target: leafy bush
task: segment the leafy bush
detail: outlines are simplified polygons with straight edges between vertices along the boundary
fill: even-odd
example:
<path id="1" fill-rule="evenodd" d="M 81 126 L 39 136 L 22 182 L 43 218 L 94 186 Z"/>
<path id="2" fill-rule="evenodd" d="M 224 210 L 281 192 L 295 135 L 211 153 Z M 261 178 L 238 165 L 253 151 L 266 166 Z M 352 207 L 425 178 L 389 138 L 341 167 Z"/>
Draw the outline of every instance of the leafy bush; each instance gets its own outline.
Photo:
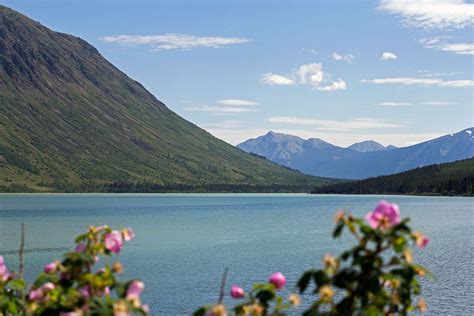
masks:
<path id="1" fill-rule="evenodd" d="M 141 304 L 140 295 L 144 288 L 143 282 L 136 280 L 120 282 L 116 275 L 123 273 L 123 268 L 120 262 L 106 263 L 101 267 L 97 267 L 101 261 L 100 257 L 110 257 L 120 252 L 125 242 L 129 241 L 134 238 L 133 230 L 129 229 L 118 231 L 113 230 L 107 226 L 95 227 L 91 226 L 86 233 L 77 237 L 75 251 L 66 253 L 63 261 L 55 261 L 46 265 L 43 271 L 28 289 L 24 280 L 16 278 L 15 274 L 9 271 L 4 264 L 3 257 L 0 256 L 0 315 L 55 315 L 68 316 L 91 315 L 113 315 L 118 316 L 133 315 L 146 315 L 150 312 L 148 306 Z"/>
<path id="2" fill-rule="evenodd" d="M 421 232 L 412 232 L 408 218 L 401 220 L 398 205 L 381 201 L 374 210 L 366 215 L 365 220 L 340 211 L 335 216 L 336 226 L 333 233 L 334 238 L 340 237 L 344 229 L 348 230 L 357 241 L 355 246 L 336 257 L 328 254 L 324 257 L 322 269 L 310 269 L 302 275 L 297 284 L 297 290 L 301 293 L 309 292 L 313 294 L 314 300 L 305 304 L 303 315 L 385 315 L 406 314 L 417 309 L 422 312 L 426 311 L 427 306 L 423 298 L 419 298 L 415 305 L 414 298 L 422 293 L 417 277 L 422 277 L 428 274 L 427 270 L 414 262 L 410 245 L 413 244 L 423 249 L 429 241 Z M 301 297 L 294 293 L 289 295 L 285 302 L 279 291 L 286 282 L 284 276 L 278 272 L 270 277 L 268 283 L 254 285 L 248 293 L 234 284 L 229 292 L 232 297 L 243 301 L 238 303 L 231 309 L 235 315 L 285 315 L 286 311 L 300 305 Z M 228 308 L 220 302 L 217 304 L 204 306 L 196 311 L 194 315 L 221 316 L 227 315 Z"/>

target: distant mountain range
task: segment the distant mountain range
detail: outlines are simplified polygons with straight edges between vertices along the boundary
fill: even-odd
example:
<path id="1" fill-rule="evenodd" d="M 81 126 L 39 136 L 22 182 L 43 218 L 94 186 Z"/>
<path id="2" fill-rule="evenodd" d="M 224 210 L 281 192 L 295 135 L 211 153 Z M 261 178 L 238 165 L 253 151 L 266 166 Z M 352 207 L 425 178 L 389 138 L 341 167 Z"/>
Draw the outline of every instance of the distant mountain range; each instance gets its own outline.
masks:
<path id="1" fill-rule="evenodd" d="M 338 183 L 320 187 L 314 189 L 311 193 L 322 194 L 417 194 L 440 195 L 463 195 L 470 196 L 474 195 L 474 158 L 464 160 L 441 164 L 430 165 L 391 175 L 376 177 L 362 180 Z"/>
<path id="2" fill-rule="evenodd" d="M 174 113 L 141 85 L 127 76 L 108 61 L 92 46 L 78 37 L 53 31 L 11 9 L 0 5 L 0 191 L 104 191 L 125 192 L 194 190 L 235 191 L 309 191 L 312 186 L 333 181 L 309 176 L 246 153 L 220 140 Z"/>
<path id="3" fill-rule="evenodd" d="M 423 166 L 454 161 L 474 157 L 474 128 L 469 128 L 454 134 L 447 135 L 411 146 L 399 148 L 392 146 L 385 146 L 373 141 L 367 141 L 355 144 L 345 148 L 334 145 L 317 138 L 305 139 L 290 135 L 272 132 L 254 139 L 250 139 L 238 145 L 244 151 L 263 156 L 279 164 L 299 170 L 307 174 L 342 179 L 362 179 L 376 176 L 392 174 Z"/>

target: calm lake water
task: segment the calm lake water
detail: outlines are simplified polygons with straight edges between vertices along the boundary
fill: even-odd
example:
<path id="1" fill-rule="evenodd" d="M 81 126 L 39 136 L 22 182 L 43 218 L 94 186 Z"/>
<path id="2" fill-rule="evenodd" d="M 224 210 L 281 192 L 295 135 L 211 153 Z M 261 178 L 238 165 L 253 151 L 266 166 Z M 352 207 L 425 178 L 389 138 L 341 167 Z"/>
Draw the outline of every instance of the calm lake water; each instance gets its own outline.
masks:
<path id="1" fill-rule="evenodd" d="M 16 268 L 21 223 L 25 223 L 27 231 L 27 277 L 31 279 L 47 263 L 60 256 L 67 249 L 72 248 L 74 237 L 92 224 L 107 224 L 115 228 L 132 227 L 136 233 L 136 239 L 128 244 L 120 255 L 125 264 L 127 276 L 139 277 L 145 281 L 146 287 L 143 300 L 151 305 L 153 314 L 166 315 L 184 315 L 192 313 L 199 305 L 217 301 L 221 276 L 225 267 L 229 267 L 228 285 L 236 283 L 248 289 L 253 282 L 265 281 L 270 273 L 279 270 L 287 276 L 290 291 L 305 268 L 320 266 L 320 259 L 328 252 L 336 254 L 353 242 L 349 239 L 332 241 L 330 234 L 333 228 L 333 213 L 342 208 L 361 216 L 373 208 L 383 196 L 355 196 L 279 194 L 83 194 L 0 194 L 0 251 L 9 266 Z M 434 272 L 437 280 L 424 282 L 424 295 L 429 305 L 429 315 L 474 315 L 474 273 L 473 269 L 474 227 L 474 198 L 389 196 L 387 200 L 398 203 L 403 216 L 410 216 L 415 228 L 426 233 L 431 241 L 425 250 L 415 252 L 415 258 Z"/>

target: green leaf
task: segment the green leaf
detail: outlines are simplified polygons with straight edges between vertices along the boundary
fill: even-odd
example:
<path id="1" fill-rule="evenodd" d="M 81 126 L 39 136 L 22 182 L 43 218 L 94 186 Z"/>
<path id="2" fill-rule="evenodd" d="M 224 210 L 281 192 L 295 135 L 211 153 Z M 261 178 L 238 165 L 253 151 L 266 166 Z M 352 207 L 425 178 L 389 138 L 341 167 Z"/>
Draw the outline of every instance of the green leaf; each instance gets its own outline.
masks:
<path id="1" fill-rule="evenodd" d="M 340 236 L 344 227 L 344 223 L 340 222 L 342 223 L 337 224 L 337 225 L 333 232 L 333 238 L 336 238 Z"/>
<path id="2" fill-rule="evenodd" d="M 16 279 L 9 282 L 10 289 L 20 291 L 26 288 L 26 282 L 24 280 L 20 279 Z"/>
<path id="3" fill-rule="evenodd" d="M 297 284 L 297 286 L 300 292 L 301 293 L 305 291 L 312 277 L 315 272 L 314 270 L 309 270 L 308 272 L 307 270 L 299 280 Z"/>
<path id="4" fill-rule="evenodd" d="M 207 311 L 207 308 L 206 307 L 202 307 L 200 308 L 193 313 L 194 316 L 205 316 Z"/>

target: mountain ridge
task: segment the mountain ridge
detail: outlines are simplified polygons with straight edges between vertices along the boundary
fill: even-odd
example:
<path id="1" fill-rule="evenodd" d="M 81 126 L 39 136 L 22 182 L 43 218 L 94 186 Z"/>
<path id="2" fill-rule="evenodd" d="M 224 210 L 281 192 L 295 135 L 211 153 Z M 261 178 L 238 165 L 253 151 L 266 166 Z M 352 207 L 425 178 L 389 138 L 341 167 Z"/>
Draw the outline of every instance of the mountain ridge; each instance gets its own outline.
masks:
<path id="1" fill-rule="evenodd" d="M 456 133 L 450 134 L 410 146 L 398 148 L 390 145 L 376 150 L 354 150 L 350 148 L 358 143 L 345 148 L 327 143 L 323 149 L 311 146 L 309 140 L 298 138 L 298 144 L 285 143 L 283 145 L 267 139 L 266 135 L 245 141 L 237 146 L 245 151 L 254 152 L 276 162 L 296 169 L 308 174 L 334 178 L 359 179 L 401 172 L 406 170 L 431 164 L 448 162 L 473 157 L 474 153 L 474 138 L 471 134 L 474 128 L 468 128 Z M 274 156 L 273 149 L 280 145 L 284 149 L 295 145 L 299 150 L 292 153 L 288 151 L 286 156 Z"/>
<path id="2" fill-rule="evenodd" d="M 270 161 L 250 155 L 214 137 L 202 129 L 178 116 L 143 87 L 105 59 L 94 47 L 78 37 L 53 31 L 21 14 L 4 6 L 0 7 L 0 191 L 79 191 L 98 190 L 112 183 L 145 183 L 161 186 L 188 185 L 192 186 L 221 185 L 294 187 L 300 191 L 313 185 L 330 182 L 331 180 L 312 177 L 277 165 Z"/>

